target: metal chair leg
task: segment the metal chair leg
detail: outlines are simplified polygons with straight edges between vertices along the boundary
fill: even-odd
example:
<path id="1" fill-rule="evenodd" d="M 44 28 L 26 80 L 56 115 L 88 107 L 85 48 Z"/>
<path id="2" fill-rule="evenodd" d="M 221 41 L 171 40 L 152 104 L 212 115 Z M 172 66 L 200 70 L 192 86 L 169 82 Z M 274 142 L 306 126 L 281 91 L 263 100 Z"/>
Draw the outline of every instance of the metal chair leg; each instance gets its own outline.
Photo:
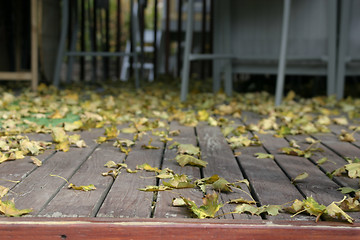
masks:
<path id="1" fill-rule="evenodd" d="M 277 80 L 276 84 L 275 105 L 277 106 L 281 104 L 283 94 L 284 86 L 284 81 L 286 62 L 287 41 L 289 25 L 290 14 L 291 0 L 284 0 L 284 6 L 283 17 L 282 28 L 281 41 L 280 52 L 278 70 Z"/>
<path id="2" fill-rule="evenodd" d="M 69 4 L 68 0 L 63 0 L 62 5 L 63 3 L 62 10 L 62 20 L 61 29 L 62 29 L 61 33 L 60 42 L 59 44 L 57 56 L 55 70 L 54 74 L 53 85 L 57 87 L 59 86 L 60 78 L 60 74 L 62 62 L 65 55 L 65 45 L 68 29 L 68 13 L 69 15 L 68 8 L 69 10 L 68 4 Z"/>
<path id="3" fill-rule="evenodd" d="M 77 12 L 78 8 L 77 1 L 72 2 L 73 6 L 73 15 L 74 23 L 71 41 L 70 51 L 73 52 L 75 52 L 77 40 L 78 25 Z M 73 69 L 75 58 L 74 56 L 70 56 L 68 60 L 67 74 L 66 77 L 66 83 L 70 83 L 71 82 L 71 78 L 73 71 Z"/>
<path id="4" fill-rule="evenodd" d="M 341 1 L 342 5 L 341 5 L 340 28 L 339 41 L 338 56 L 336 84 L 337 88 L 336 94 L 338 100 L 342 99 L 344 96 L 345 79 L 346 57 L 347 43 L 348 41 L 349 29 L 348 29 L 350 21 L 349 17 L 350 11 L 350 0 L 345 0 Z"/>
<path id="5" fill-rule="evenodd" d="M 189 0 L 187 8 L 188 12 L 187 16 L 186 35 L 184 53 L 183 68 L 181 86 L 181 101 L 185 101 L 188 93 L 189 78 L 190 70 L 190 56 L 192 43 L 193 31 L 193 0 Z"/>
<path id="6" fill-rule="evenodd" d="M 337 26 L 337 2 L 336 0 L 333 0 L 329 1 L 329 13 L 328 11 L 329 17 L 328 25 L 329 30 L 328 37 L 328 52 L 327 73 L 327 95 L 329 96 L 333 94 L 335 94 L 335 87 L 336 81 L 335 77 L 336 73 L 336 48 Z"/>

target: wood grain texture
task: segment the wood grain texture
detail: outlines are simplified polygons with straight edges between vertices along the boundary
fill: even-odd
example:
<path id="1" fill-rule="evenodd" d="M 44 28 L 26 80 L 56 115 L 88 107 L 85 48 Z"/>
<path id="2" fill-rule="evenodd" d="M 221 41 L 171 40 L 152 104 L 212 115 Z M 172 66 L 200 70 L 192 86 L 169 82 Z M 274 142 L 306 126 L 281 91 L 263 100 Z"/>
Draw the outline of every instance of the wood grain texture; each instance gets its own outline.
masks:
<path id="1" fill-rule="evenodd" d="M 234 220 L 230 221 L 219 220 L 213 221 L 196 221 L 173 219 L 171 221 L 161 220 L 152 221 L 148 219 L 127 219 L 118 220 L 112 219 L 67 219 L 61 222 L 47 219 L 39 219 L 35 222 L 17 221 L 2 221 L 0 225 L 0 233 L 3 240 L 32 239 L 40 240 L 45 239 L 101 239 L 105 240 L 109 239 L 155 239 L 226 239 L 268 239 L 273 240 L 294 238 L 299 239 L 320 239 L 335 240 L 342 239 L 346 240 L 359 239 L 360 233 L 360 228 L 359 224 L 352 225 L 346 224 L 315 224 L 312 222 L 294 222 L 290 224 L 286 222 L 260 221 L 238 221 Z"/>
<path id="2" fill-rule="evenodd" d="M 168 149 L 169 145 L 176 141 L 182 144 L 193 144 L 195 147 L 197 144 L 195 133 L 195 129 L 192 127 L 181 126 L 176 122 L 172 122 L 170 125 L 170 131 L 175 130 L 180 130 L 180 136 L 173 136 L 173 141 L 168 143 L 166 147 L 163 160 L 162 169 L 168 168 L 172 170 L 177 174 L 184 174 L 188 175 L 192 179 L 201 179 L 200 168 L 188 166 L 182 167 L 174 160 L 177 154 L 177 149 Z M 194 201 L 199 205 L 203 204 L 202 203 L 202 192 L 197 189 L 175 189 L 170 192 L 167 191 L 158 193 L 154 215 L 155 218 L 187 218 L 191 217 L 190 211 L 185 207 L 172 207 L 172 199 L 180 195 L 184 197 L 189 198 Z M 169 181 L 166 178 L 165 181 Z"/>
<path id="3" fill-rule="evenodd" d="M 97 215 L 99 217 L 114 217 L 137 218 L 146 218 L 151 216 L 154 193 L 139 191 L 138 188 L 144 188 L 149 185 L 156 185 L 156 181 L 155 174 L 152 172 L 141 171 L 137 173 L 133 174 L 123 171 L 116 179 Z M 126 164 L 133 170 L 140 164 L 147 163 L 153 167 L 160 167 L 163 153 L 164 144 L 155 137 L 151 145 L 161 148 L 159 149 L 144 149 L 140 146 L 144 144 L 148 144 L 150 136 L 146 134 L 134 147 L 126 159 Z"/>
<path id="4" fill-rule="evenodd" d="M 8 195 L 9 199 L 14 198 L 16 206 L 20 209 L 25 208 L 32 208 L 33 212 L 26 216 L 34 216 L 45 207 L 48 202 L 52 199 L 65 183 L 65 181 L 59 178 L 50 176 L 51 174 L 56 175 L 60 175 L 66 179 L 70 178 L 89 156 L 98 145 L 92 140 L 95 139 L 104 131 L 99 129 L 88 132 L 80 133 L 88 145 L 88 148 L 74 148 L 69 152 L 57 152 L 40 167 L 35 170 L 17 185 L 16 185 Z"/>
<path id="5" fill-rule="evenodd" d="M 113 141 L 111 141 L 100 145 L 73 176 L 68 181 L 78 186 L 85 185 L 94 184 L 97 190 L 86 192 L 69 189 L 66 184 L 49 203 L 37 216 L 54 217 L 94 217 L 108 192 L 114 179 L 110 176 L 105 177 L 100 174 L 103 172 L 107 172 L 109 169 L 103 166 L 109 161 L 122 162 L 125 157 L 125 154 L 120 152 L 119 150 L 113 146 Z"/>
<path id="6" fill-rule="evenodd" d="M 217 174 L 221 177 L 225 178 L 228 182 L 233 182 L 244 179 L 244 177 L 233 153 L 220 130 L 218 127 L 204 126 L 205 125 L 196 127 L 197 134 L 202 157 L 202 159 L 208 162 L 207 167 L 203 169 L 204 177 L 210 177 L 215 174 Z M 236 189 L 233 193 L 221 193 L 221 198 L 223 202 L 227 202 L 232 199 L 236 199 L 242 197 L 247 199 L 248 195 Z M 258 218 L 257 216 L 253 216 L 245 214 L 234 214 L 232 215 L 226 215 L 223 217 L 228 218 L 233 217 L 237 219 L 245 219 Z M 227 203 L 222 209 L 224 213 L 228 213 L 234 211 L 234 207 Z M 242 188 L 249 194 L 251 193 L 246 187 Z"/>

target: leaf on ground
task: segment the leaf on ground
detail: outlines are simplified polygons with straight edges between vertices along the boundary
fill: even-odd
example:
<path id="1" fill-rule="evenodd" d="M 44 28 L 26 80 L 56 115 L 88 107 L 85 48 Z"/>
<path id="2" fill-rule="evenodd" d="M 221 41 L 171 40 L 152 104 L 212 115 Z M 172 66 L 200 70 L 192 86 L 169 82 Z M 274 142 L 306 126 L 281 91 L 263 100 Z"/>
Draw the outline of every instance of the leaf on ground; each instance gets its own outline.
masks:
<path id="1" fill-rule="evenodd" d="M 178 198 L 173 198 L 172 202 L 172 206 L 176 207 L 180 207 L 187 206 L 184 200 L 182 200 L 184 199 L 180 197 Z"/>
<path id="2" fill-rule="evenodd" d="M 78 130 L 83 126 L 83 122 L 80 120 L 70 123 L 71 122 L 65 122 L 64 125 L 64 129 L 66 132 L 70 132 L 73 131 Z"/>
<path id="3" fill-rule="evenodd" d="M 171 179 L 167 182 L 163 181 L 163 185 L 166 186 L 177 189 L 190 188 L 196 187 L 195 186 L 192 182 L 191 184 L 191 179 L 187 178 L 189 177 L 183 174 L 181 175 L 175 174 L 172 179 Z"/>
<path id="4" fill-rule="evenodd" d="M 78 190 L 85 191 L 85 192 L 94 190 L 97 188 L 92 184 L 91 184 L 84 186 L 77 186 L 71 183 L 68 186 L 68 188 L 75 189 L 73 190 Z"/>
<path id="5" fill-rule="evenodd" d="M 0 199 L 6 195 L 10 189 L 6 187 L 0 185 Z"/>
<path id="6" fill-rule="evenodd" d="M 334 203 L 336 202 L 332 202 L 331 204 L 326 207 L 326 214 L 333 218 L 341 219 L 343 218 L 350 223 L 353 223 L 354 219 L 352 218 L 342 210 L 339 206 Z"/>
<path id="7" fill-rule="evenodd" d="M 178 144 L 177 149 L 178 147 L 178 153 L 181 154 L 187 154 L 196 156 L 200 155 L 200 151 L 199 147 L 197 147 L 192 144 Z"/>
<path id="8" fill-rule="evenodd" d="M 356 140 L 353 135 L 352 133 L 348 133 L 347 131 L 343 130 L 342 130 L 340 135 L 339 136 L 339 140 L 346 142 L 355 142 Z"/>
<path id="9" fill-rule="evenodd" d="M 289 144 L 291 147 L 300 149 L 300 147 L 297 142 L 297 141 L 293 139 L 291 140 L 290 140 Z"/>
<path id="10" fill-rule="evenodd" d="M 182 198 L 186 204 L 189 209 L 200 219 L 209 218 L 214 218 L 216 213 L 218 212 L 223 205 L 220 203 L 218 199 L 219 195 L 215 192 L 212 194 L 207 194 L 203 199 L 203 203 L 204 204 L 199 207 L 192 201 L 190 199 Z"/>
<path id="11" fill-rule="evenodd" d="M 344 173 L 347 173 L 348 177 L 351 178 L 360 178 L 360 163 L 349 163 L 351 164 L 347 164 L 342 167 L 339 168 L 333 171 L 331 174 L 335 176 L 340 176 Z"/>
<path id="12" fill-rule="evenodd" d="M 41 161 L 37 158 L 32 156 L 31 159 L 33 163 L 37 166 L 42 166 L 42 161 Z"/>
<path id="13" fill-rule="evenodd" d="M 235 213 L 239 213 L 240 214 L 245 213 L 249 213 L 253 215 L 258 215 L 258 216 L 263 213 L 266 213 L 270 215 L 275 216 L 279 214 L 279 210 L 280 211 L 283 209 L 281 205 L 264 205 L 259 207 L 251 205 L 251 204 L 244 203 L 240 205 L 238 205 L 235 209 Z"/>
<path id="14" fill-rule="evenodd" d="M 22 209 L 20 210 L 15 207 L 15 204 L 13 200 L 5 201 L 1 201 L 0 199 L 0 213 L 6 216 L 11 217 L 18 217 L 22 215 L 28 214 L 28 213 L 32 212 L 32 209 Z"/>
<path id="15" fill-rule="evenodd" d="M 137 190 L 148 192 L 156 192 L 161 191 L 172 190 L 173 188 L 166 186 L 147 186 L 144 188 L 140 188 Z"/>
<path id="16" fill-rule="evenodd" d="M 305 179 L 310 175 L 306 172 L 304 172 L 300 174 L 293 178 L 291 182 L 294 183 Z"/>
<path id="17" fill-rule="evenodd" d="M 151 137 L 147 145 L 143 144 L 145 145 L 142 145 L 142 148 L 147 149 L 160 149 L 160 147 L 153 146 L 151 145 L 152 139 Z"/>
<path id="18" fill-rule="evenodd" d="M 123 138 L 119 138 L 121 139 L 117 139 L 114 143 L 113 146 L 120 148 L 119 147 L 121 146 L 126 147 L 130 147 L 136 144 L 135 143 L 135 142 L 131 140 Z"/>
<path id="19" fill-rule="evenodd" d="M 349 187 L 342 187 L 338 189 L 340 191 L 344 194 L 346 194 L 360 192 L 360 189 L 356 189 Z"/>
<path id="20" fill-rule="evenodd" d="M 340 117 L 338 118 L 333 118 L 333 122 L 338 125 L 348 125 L 348 120 L 344 117 Z"/>
<path id="21" fill-rule="evenodd" d="M 274 155 L 266 153 L 255 153 L 254 156 L 259 159 L 265 159 L 267 158 L 274 159 Z"/>
<path id="22" fill-rule="evenodd" d="M 151 167 L 149 164 L 145 163 L 144 164 L 138 165 L 136 167 L 137 170 L 145 170 L 149 172 L 155 172 L 159 173 L 162 171 L 160 170 L 159 169 L 155 167 Z"/>
<path id="23" fill-rule="evenodd" d="M 169 136 L 179 136 L 180 134 L 180 130 L 171 130 L 173 131 L 169 131 Z"/>
<path id="24" fill-rule="evenodd" d="M 355 196 L 356 197 L 346 198 L 341 201 L 339 207 L 343 210 L 349 212 L 356 211 L 356 212 L 360 211 L 360 204 L 359 200 L 360 196 L 360 192 L 358 191 Z"/>
<path id="25" fill-rule="evenodd" d="M 61 143 L 67 141 L 68 141 L 68 136 L 63 128 L 59 127 L 55 127 L 53 128 L 52 129 L 52 137 L 54 142 L 57 143 Z"/>
<path id="26" fill-rule="evenodd" d="M 248 200 L 241 197 L 237 199 L 233 199 L 227 202 L 227 203 L 232 204 L 244 204 L 242 203 L 251 204 L 255 204 L 257 203 L 253 200 Z"/>
<path id="27" fill-rule="evenodd" d="M 177 155 L 175 159 L 179 164 L 182 168 L 183 167 L 186 165 L 190 165 L 200 167 L 206 167 L 207 164 L 209 164 L 205 161 L 201 160 L 189 155 Z"/>
<path id="28" fill-rule="evenodd" d="M 233 189 L 232 191 L 231 186 L 234 186 L 234 184 L 230 183 L 225 179 L 221 177 L 219 179 L 212 184 L 213 189 L 218 191 L 225 192 L 233 192 Z"/>
<path id="29" fill-rule="evenodd" d="M 320 159 L 315 163 L 318 163 L 316 164 L 320 166 L 321 165 L 328 161 L 328 158 L 326 157 L 324 157 Z"/>
<path id="30" fill-rule="evenodd" d="M 69 141 L 66 140 L 66 141 L 61 142 L 55 145 L 55 149 L 60 151 L 67 152 L 68 152 L 70 148 L 70 144 Z"/>
<path id="31" fill-rule="evenodd" d="M 318 142 L 318 140 L 316 140 L 310 137 L 306 137 L 308 138 L 305 138 L 305 141 L 310 144 L 314 144 Z"/>

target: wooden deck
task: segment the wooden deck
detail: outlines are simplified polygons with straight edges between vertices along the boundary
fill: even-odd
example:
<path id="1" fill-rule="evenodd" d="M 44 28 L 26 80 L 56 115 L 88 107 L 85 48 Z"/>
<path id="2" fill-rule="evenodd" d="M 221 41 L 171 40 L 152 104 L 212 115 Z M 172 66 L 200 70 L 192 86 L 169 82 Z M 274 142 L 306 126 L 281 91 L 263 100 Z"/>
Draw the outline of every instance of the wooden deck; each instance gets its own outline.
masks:
<path id="1" fill-rule="evenodd" d="M 158 137 L 147 134 L 138 142 L 127 156 L 114 147 L 112 141 L 98 145 L 94 140 L 103 134 L 103 128 L 80 133 L 88 148 L 71 148 L 69 152 L 60 152 L 50 149 L 38 157 L 44 164 L 40 167 L 35 166 L 28 157 L 22 160 L 10 161 L 0 164 L 0 185 L 11 188 L 8 199 L 14 198 L 17 209 L 32 208 L 33 212 L 20 218 L 0 217 L 0 229 L 1 239 L 23 239 L 27 236 L 39 239 L 70 239 L 85 236 L 89 239 L 98 239 L 100 233 L 103 239 L 111 239 L 115 236 L 125 239 L 153 239 L 165 236 L 171 239 L 181 236 L 182 239 L 229 238 L 265 238 L 282 239 L 295 236 L 300 239 L 360 239 L 360 212 L 349 213 L 355 220 L 355 224 L 323 221 L 316 223 L 314 217 L 300 214 L 294 217 L 287 213 L 282 213 L 276 216 L 253 216 L 249 214 L 225 214 L 234 210 L 234 205 L 226 204 L 221 210 L 219 219 L 203 220 L 191 219 L 191 214 L 185 207 L 172 207 L 172 199 L 180 195 L 191 199 L 201 206 L 202 191 L 195 189 L 187 189 L 158 192 L 145 192 L 137 190 L 148 185 L 158 185 L 162 182 L 156 178 L 153 172 L 140 171 L 136 173 L 127 173 L 124 169 L 116 179 L 101 174 L 110 170 L 103 165 L 109 161 L 126 163 L 130 169 L 135 169 L 137 165 L 147 163 L 160 169 L 169 168 L 179 174 L 186 174 L 192 178 L 209 177 L 216 174 L 231 181 L 246 179 L 250 180 L 250 189 L 243 188 L 257 201 L 258 205 L 281 204 L 311 196 L 321 203 L 327 205 L 334 201 L 341 201 L 344 195 L 336 189 L 346 186 L 359 189 L 359 180 L 345 177 L 335 177 L 331 180 L 326 174 L 346 164 L 344 157 L 360 157 L 360 135 L 355 133 L 356 143 L 340 142 L 337 137 L 343 127 L 331 124 L 331 133 L 315 134 L 311 137 L 321 140 L 321 147 L 325 151 L 316 153 L 308 159 L 301 157 L 284 155 L 278 149 L 288 146 L 291 139 L 295 139 L 301 147 L 308 146 L 304 141 L 307 136 L 300 135 L 277 138 L 270 134 L 257 134 L 263 145 L 231 150 L 219 127 L 214 127 L 201 123 L 195 127 L 182 126 L 175 122 L 170 122 L 170 130 L 180 130 L 180 135 L 172 137 L 179 143 L 191 143 L 200 147 L 202 159 L 208 161 L 208 167 L 202 168 L 188 166 L 180 167 L 174 160 L 177 150 L 168 148 L 172 142 L 162 143 Z M 58 175 L 77 185 L 95 184 L 97 190 L 86 192 L 68 189 L 66 181 L 49 175 Z M 240 191 L 219 194 L 223 203 L 241 197 L 248 198 L 247 194 Z M 30 139 L 51 141 L 51 136 L 42 134 L 29 134 Z M 258 159 L 253 155 L 260 152 L 273 154 L 275 159 Z M 290 180 L 303 172 L 307 172 L 309 177 L 294 184 Z M 143 149 L 141 145 L 149 143 L 149 137 L 153 138 L 152 145 L 160 149 Z M 247 113 L 247 123 L 257 121 L 260 117 L 251 113 Z M 325 156 L 331 160 L 319 166 L 315 162 Z M 121 133 L 120 137 L 131 137 L 130 135 Z M 242 155 L 234 156 L 236 151 L 241 151 Z"/>

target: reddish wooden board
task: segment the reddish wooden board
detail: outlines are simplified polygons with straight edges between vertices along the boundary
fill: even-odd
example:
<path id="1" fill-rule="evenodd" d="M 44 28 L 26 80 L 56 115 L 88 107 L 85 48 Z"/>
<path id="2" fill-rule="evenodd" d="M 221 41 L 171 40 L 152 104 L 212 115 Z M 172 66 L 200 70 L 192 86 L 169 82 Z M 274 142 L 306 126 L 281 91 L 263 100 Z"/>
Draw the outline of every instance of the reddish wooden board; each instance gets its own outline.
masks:
<path id="1" fill-rule="evenodd" d="M 85 218 L 65 219 L 62 221 L 53 221 L 50 219 L 35 219 L 30 222 L 23 218 L 19 220 L 5 221 L 0 218 L 0 234 L 2 239 L 7 240 L 34 239 L 38 240 L 59 239 L 100 239 L 104 240 L 117 239 L 145 239 L 149 240 L 156 239 L 225 239 L 265 239 L 270 240 L 289 239 L 336 240 L 340 239 L 349 240 L 357 240 L 360 236 L 360 225 L 321 223 L 315 224 L 312 222 L 295 222 L 291 223 L 278 221 L 258 221 L 248 220 L 244 221 L 234 220 L 229 221 L 221 220 L 209 221 L 211 220 L 196 221 L 176 219 L 167 220 L 163 219 L 121 219 L 89 219 Z"/>

